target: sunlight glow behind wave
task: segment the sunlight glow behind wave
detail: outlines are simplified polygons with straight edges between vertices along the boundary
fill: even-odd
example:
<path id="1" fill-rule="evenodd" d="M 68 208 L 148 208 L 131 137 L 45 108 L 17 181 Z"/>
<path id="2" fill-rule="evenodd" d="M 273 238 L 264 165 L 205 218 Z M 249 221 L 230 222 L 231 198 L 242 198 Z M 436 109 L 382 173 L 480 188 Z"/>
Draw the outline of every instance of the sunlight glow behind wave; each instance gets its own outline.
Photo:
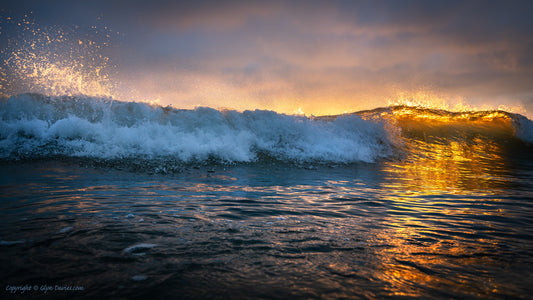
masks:
<path id="1" fill-rule="evenodd" d="M 44 27 L 34 22 L 30 13 L 19 20 L 8 17 L 0 19 L 2 41 L 0 49 L 0 96 L 7 97 L 25 93 L 36 93 L 49 96 L 88 96 L 118 99 L 124 101 L 133 101 L 191 109 L 200 106 L 209 106 L 218 109 L 224 108 L 242 111 L 250 109 L 264 109 L 292 115 L 319 116 L 351 113 L 364 109 L 386 106 L 400 106 L 443 110 L 453 112 L 504 111 L 527 115 L 523 107 L 517 106 L 492 105 L 472 106 L 463 98 L 440 93 L 429 88 L 414 90 L 403 90 L 379 91 L 365 99 L 351 95 L 338 94 L 297 96 L 293 95 L 290 86 L 295 83 L 286 82 L 284 87 L 276 99 L 255 99 L 251 90 L 261 90 L 268 87 L 256 86 L 234 86 L 222 84 L 216 76 L 212 78 L 196 77 L 192 73 L 190 82 L 185 82 L 183 87 L 175 87 L 165 89 L 164 93 L 141 93 L 144 87 L 117 79 L 125 74 L 118 74 L 118 67 L 112 62 L 108 53 L 111 47 L 111 42 L 117 33 L 104 26 L 93 26 L 89 28 L 75 28 Z M 151 83 L 150 74 L 140 74 L 144 86 Z M 164 74 L 179 83 L 184 74 Z M 159 82 L 153 82 L 153 86 L 147 90 L 157 90 Z M 387 98 L 382 95 L 390 92 L 393 96 Z M 190 89 L 189 84 L 195 87 Z"/>
<path id="2" fill-rule="evenodd" d="M 492 111 L 504 111 L 512 113 L 526 114 L 526 110 L 520 105 L 516 105 L 509 106 L 502 104 L 495 105 L 485 104 L 478 106 L 468 104 L 463 97 L 455 96 L 443 95 L 433 91 L 430 89 L 419 89 L 421 90 L 410 91 L 404 90 L 396 92 L 396 95 L 388 99 L 388 106 L 402 106 L 427 109 L 435 109 L 453 112 L 469 112 Z"/>

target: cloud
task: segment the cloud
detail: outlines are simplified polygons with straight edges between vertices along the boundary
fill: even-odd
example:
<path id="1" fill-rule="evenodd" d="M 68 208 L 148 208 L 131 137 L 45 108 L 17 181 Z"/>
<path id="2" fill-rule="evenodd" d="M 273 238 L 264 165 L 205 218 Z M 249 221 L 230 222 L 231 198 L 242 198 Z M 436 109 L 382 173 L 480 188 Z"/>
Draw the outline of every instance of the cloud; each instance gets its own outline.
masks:
<path id="1" fill-rule="evenodd" d="M 123 39 L 111 54 L 119 69 L 123 83 L 133 86 L 143 95 L 161 96 L 163 102 L 181 105 L 196 103 L 214 106 L 251 106 L 288 106 L 281 102 L 293 101 L 295 105 L 318 107 L 325 102 L 339 102 L 337 106 L 356 107 L 367 105 L 383 105 L 396 89 L 410 90 L 428 86 L 445 94 L 475 99 L 501 99 L 533 94 L 533 25 L 529 13 L 533 7 L 528 1 L 501 2 L 485 1 L 276 1 L 260 2 L 238 1 L 98 1 L 83 4 L 59 1 L 44 6 L 36 1 L 9 4 L 18 9 L 35 6 L 35 15 L 49 23 L 67 23 L 73 21 L 90 24 L 92 15 L 97 15 L 113 29 L 121 32 Z"/>

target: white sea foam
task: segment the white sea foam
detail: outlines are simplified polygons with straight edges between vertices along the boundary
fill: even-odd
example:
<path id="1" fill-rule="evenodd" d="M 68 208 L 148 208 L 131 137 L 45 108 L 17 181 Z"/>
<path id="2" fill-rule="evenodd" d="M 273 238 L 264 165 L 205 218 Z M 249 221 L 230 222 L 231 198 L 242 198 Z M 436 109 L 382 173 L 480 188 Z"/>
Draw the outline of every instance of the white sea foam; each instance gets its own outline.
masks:
<path id="1" fill-rule="evenodd" d="M 514 117 L 514 125 L 516 133 L 515 132 L 516 136 L 525 142 L 533 145 L 533 121 L 530 120 L 523 116 L 519 115 Z"/>
<path id="2" fill-rule="evenodd" d="M 21 244 L 25 242 L 25 240 L 21 239 L 23 240 L 10 241 L 0 240 L 0 246 L 8 246 L 12 245 Z"/>
<path id="3" fill-rule="evenodd" d="M 192 110 L 180 110 L 139 103 L 120 102 L 107 99 L 83 98 L 51 98 L 40 95 L 24 94 L 0 102 L 0 157 L 6 159 L 54 155 L 106 159 L 118 159 L 139 157 L 146 158 L 168 157 L 185 162 L 212 159 L 225 162 L 251 162 L 263 155 L 282 160 L 301 162 L 315 161 L 334 162 L 371 162 L 390 155 L 394 141 L 381 123 L 362 120 L 359 116 L 342 116 L 330 121 L 298 116 L 291 116 L 268 111 L 220 111 L 209 108 L 199 108 Z"/>
<path id="4" fill-rule="evenodd" d="M 128 247 L 123 250 L 124 252 L 129 253 L 136 252 L 134 251 L 140 250 L 153 248 L 158 246 L 157 244 L 145 243 L 139 243 L 141 244 L 136 244 Z"/>
<path id="5" fill-rule="evenodd" d="M 70 226 L 66 227 L 65 227 L 60 230 L 59 229 L 59 233 L 66 233 L 72 230 L 74 228 Z"/>
<path id="6" fill-rule="evenodd" d="M 142 281 L 147 279 L 148 277 L 144 275 L 135 275 L 134 277 L 133 275 L 131 279 L 134 281 Z"/>

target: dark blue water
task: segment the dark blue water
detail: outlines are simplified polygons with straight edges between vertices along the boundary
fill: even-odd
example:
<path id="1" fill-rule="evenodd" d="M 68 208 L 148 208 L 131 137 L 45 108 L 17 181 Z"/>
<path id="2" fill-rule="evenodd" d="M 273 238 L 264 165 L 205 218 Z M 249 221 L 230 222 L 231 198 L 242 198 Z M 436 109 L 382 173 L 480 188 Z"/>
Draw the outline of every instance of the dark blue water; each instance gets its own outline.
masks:
<path id="1" fill-rule="evenodd" d="M 477 172 L 471 161 L 425 162 L 426 157 L 367 164 L 297 166 L 280 162 L 184 167 L 180 173 L 160 175 L 130 172 L 111 168 L 87 166 L 78 162 L 44 161 L 5 163 L 1 166 L 0 190 L 0 256 L 2 295 L 50 297 L 175 298 L 187 299 L 386 298 L 411 297 L 434 298 L 527 299 L 533 292 L 533 173 L 531 165 L 519 165 L 509 159 L 504 172 L 495 164 L 477 165 L 483 171 Z M 24 292 L 13 288 L 27 285 L 31 289 Z"/>

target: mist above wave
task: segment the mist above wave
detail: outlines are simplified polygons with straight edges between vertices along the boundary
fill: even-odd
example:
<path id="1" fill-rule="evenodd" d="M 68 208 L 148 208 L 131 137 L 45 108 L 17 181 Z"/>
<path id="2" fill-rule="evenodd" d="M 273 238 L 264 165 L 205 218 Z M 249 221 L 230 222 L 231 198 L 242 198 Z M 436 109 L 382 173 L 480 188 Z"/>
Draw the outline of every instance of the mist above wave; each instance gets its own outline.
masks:
<path id="1" fill-rule="evenodd" d="M 84 157 L 109 160 L 134 158 L 151 159 L 164 157 L 183 162 L 213 160 L 221 162 L 252 162 L 264 157 L 285 161 L 306 162 L 335 162 L 339 163 L 370 162 L 392 155 L 398 141 L 384 122 L 363 120 L 360 116 L 352 115 L 340 116 L 332 120 L 294 116 L 260 110 L 239 112 L 230 110 L 223 111 L 202 107 L 191 110 L 182 110 L 143 103 L 123 102 L 103 98 L 83 97 L 50 97 L 37 94 L 21 94 L 0 102 L 0 157 L 5 160 L 12 160 L 60 155 L 70 157 Z"/>

